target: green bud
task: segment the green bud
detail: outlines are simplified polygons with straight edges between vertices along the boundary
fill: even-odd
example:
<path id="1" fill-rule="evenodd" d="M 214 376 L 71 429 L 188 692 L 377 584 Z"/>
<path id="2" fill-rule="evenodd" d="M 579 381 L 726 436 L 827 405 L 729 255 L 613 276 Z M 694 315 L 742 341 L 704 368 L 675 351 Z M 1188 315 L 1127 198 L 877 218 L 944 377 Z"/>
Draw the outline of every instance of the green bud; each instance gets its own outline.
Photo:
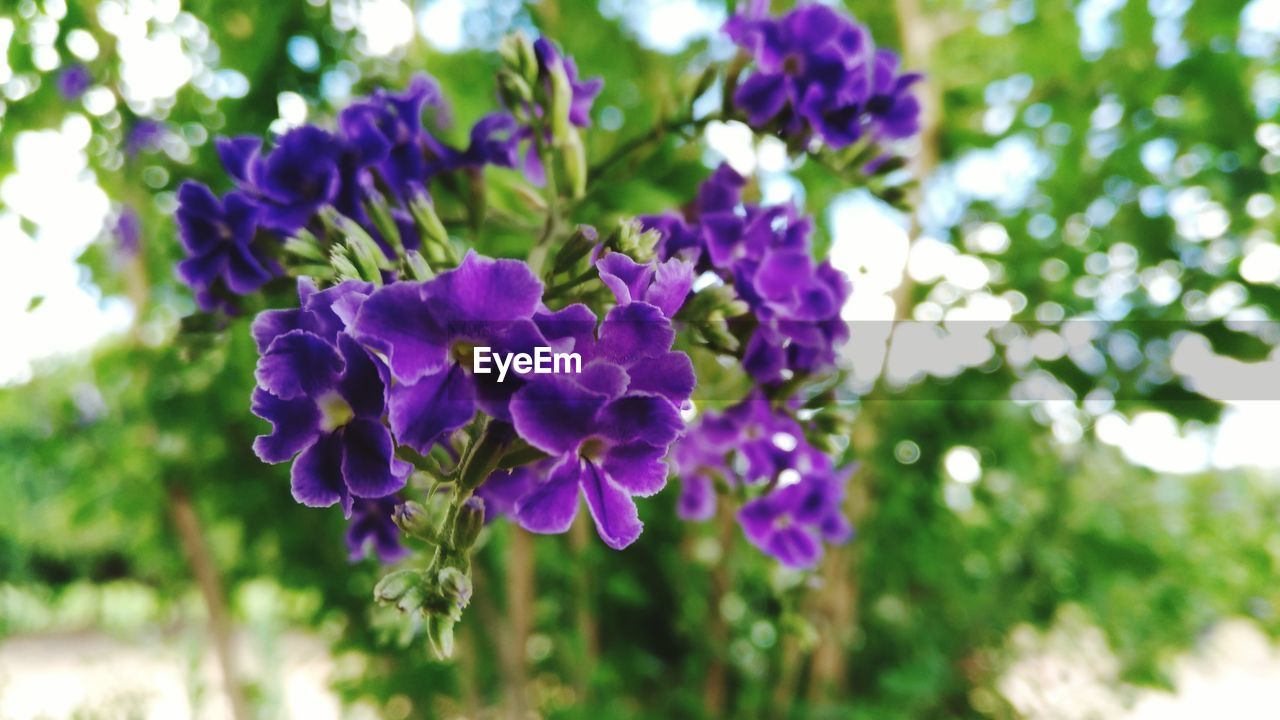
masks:
<path id="1" fill-rule="evenodd" d="M 440 596 L 447 602 L 448 608 L 445 615 L 456 620 L 460 619 L 462 610 L 468 606 L 472 595 L 472 585 L 470 577 L 461 570 L 455 567 L 445 567 L 438 572 L 437 579 L 437 584 Z"/>
<path id="2" fill-rule="evenodd" d="M 426 620 L 426 632 L 429 646 L 434 657 L 440 660 L 446 660 L 452 657 L 453 653 L 454 639 L 453 629 L 456 621 L 445 616 L 431 615 Z"/>
<path id="3" fill-rule="evenodd" d="M 466 550 L 474 544 L 484 525 L 484 518 L 485 512 L 483 499 L 473 495 L 464 502 L 459 508 L 452 534 L 451 545 L 455 550 L 460 551 Z"/>
<path id="4" fill-rule="evenodd" d="M 557 273 L 566 271 L 592 250 L 598 242 L 599 236 L 595 228 L 589 225 L 579 224 L 569 238 L 556 254 L 552 272 Z"/>
<path id="5" fill-rule="evenodd" d="M 573 127 L 570 120 L 570 113 L 573 97 L 572 86 L 562 62 L 548 68 L 550 79 L 551 93 L 548 111 L 551 123 L 551 132 L 554 144 L 559 146 L 569 142 L 570 133 Z"/>
<path id="6" fill-rule="evenodd" d="M 417 194 L 410 198 L 409 205 L 410 212 L 419 230 L 423 236 L 424 243 L 443 244 L 448 244 L 448 236 L 446 228 L 435 211 L 433 205 L 425 194 Z"/>
<path id="7" fill-rule="evenodd" d="M 739 348 L 740 344 L 736 336 L 731 333 L 726 322 L 722 318 L 710 320 L 699 328 L 713 348 L 729 352 L 734 352 Z"/>
<path id="8" fill-rule="evenodd" d="M 313 233 L 304 228 L 297 231 L 295 235 L 285 240 L 284 247 L 286 251 L 300 258 L 323 263 L 327 262 L 324 252 L 318 239 Z"/>
<path id="9" fill-rule="evenodd" d="M 407 501 L 395 507 L 392 513 L 392 520 L 401 531 L 410 536 L 428 540 L 434 540 L 436 536 L 435 531 L 435 525 L 430 514 L 421 504 L 413 501 Z"/>
<path id="10" fill-rule="evenodd" d="M 374 597 L 377 602 L 386 605 L 393 605 L 403 612 L 411 612 L 421 609 L 426 598 L 425 577 L 424 573 L 418 570 L 400 570 L 384 576 L 376 585 L 374 589 Z"/>
<path id="11" fill-rule="evenodd" d="M 330 255 L 330 263 L 339 280 L 346 280 L 348 279 L 359 280 L 363 279 L 359 271 L 347 254 L 348 250 L 344 247 L 340 245 L 335 245 L 332 249 Z"/>
<path id="12" fill-rule="evenodd" d="M 538 64 L 532 41 L 522 32 L 517 31 L 506 36 L 499 43 L 498 52 L 504 63 L 529 85 L 536 83 L 538 78 Z"/>
<path id="13" fill-rule="evenodd" d="M 425 281 L 435 277 L 434 273 L 425 259 L 417 250 L 409 251 L 406 255 L 406 266 L 409 276 L 414 280 L 421 281 Z"/>
<path id="14" fill-rule="evenodd" d="M 559 147 L 563 164 L 567 187 L 570 197 L 575 199 L 580 198 L 585 194 L 588 170 L 587 166 L 586 151 L 580 135 L 574 127 L 570 126 L 566 130 Z"/>
<path id="15" fill-rule="evenodd" d="M 533 102 L 533 91 L 529 84 L 524 78 L 509 70 L 503 70 L 498 73 L 498 87 L 504 101 L 509 108 L 517 109 Z"/>
<path id="16" fill-rule="evenodd" d="M 634 220 L 625 220 L 620 223 L 616 237 L 616 249 L 641 263 L 647 262 L 653 259 L 657 244 L 661 237 L 657 230 L 642 231 L 640 223 Z"/>
<path id="17" fill-rule="evenodd" d="M 392 247 L 398 257 L 403 258 L 405 251 L 399 229 L 384 198 L 379 195 L 369 199 L 364 205 L 366 211 L 380 234 Z"/>

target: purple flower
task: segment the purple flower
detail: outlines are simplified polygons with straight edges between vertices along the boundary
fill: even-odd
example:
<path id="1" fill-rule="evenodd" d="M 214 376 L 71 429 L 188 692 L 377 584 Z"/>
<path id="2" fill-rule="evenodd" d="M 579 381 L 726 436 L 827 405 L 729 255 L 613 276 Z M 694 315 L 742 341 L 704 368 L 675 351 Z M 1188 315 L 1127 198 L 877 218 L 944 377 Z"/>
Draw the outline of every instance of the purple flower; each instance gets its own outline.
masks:
<path id="1" fill-rule="evenodd" d="M 132 207 L 125 205 L 116 217 L 111 231 L 117 243 L 117 248 L 123 257 L 135 257 L 141 248 L 142 230 L 140 217 Z"/>
<path id="2" fill-rule="evenodd" d="M 549 454 L 552 465 L 543 480 L 516 503 L 516 516 L 521 525 L 532 532 L 557 533 L 567 531 L 577 513 L 579 492 L 584 496 L 600 537 L 611 547 L 619 550 L 634 541 L 643 529 L 632 497 L 653 495 L 664 487 L 668 468 L 663 460 L 669 446 L 685 429 L 679 410 L 687 401 L 696 382 L 688 355 L 670 350 L 676 332 L 657 306 L 640 301 L 614 307 L 594 334 L 595 316 L 583 305 L 572 305 L 557 313 L 542 313 L 538 320 L 548 338 L 573 338 L 572 350 L 584 358 L 581 374 L 535 375 L 511 399 L 510 412 L 517 433 L 531 445 Z"/>
<path id="3" fill-rule="evenodd" d="M 378 89 L 368 98 L 349 105 L 339 116 L 339 126 L 342 136 L 354 154 L 354 165 L 361 167 L 372 166 L 391 190 L 402 200 L 407 199 L 412 188 L 426 185 L 430 178 L 451 163 L 456 152 L 438 142 L 422 125 L 422 115 L 425 108 L 444 108 L 444 101 L 437 83 L 427 75 L 417 75 L 403 93 L 392 93 Z"/>
<path id="4" fill-rule="evenodd" d="M 56 82 L 58 91 L 66 101 L 74 101 L 82 97 L 92 84 L 92 78 L 90 72 L 84 65 L 74 64 L 65 68 L 58 74 Z"/>
<path id="5" fill-rule="evenodd" d="M 471 420 L 478 406 L 497 419 L 509 420 L 506 403 L 523 381 L 509 377 L 499 384 L 494 375 L 473 376 L 470 361 L 472 348 L 485 345 L 497 353 L 532 352 L 536 346 L 549 346 L 532 320 L 541 298 L 542 284 L 523 261 L 486 259 L 471 251 L 458 267 L 424 283 L 398 282 L 379 289 L 364 302 L 355 320 L 354 332 L 361 341 L 385 356 L 394 382 L 388 404 L 390 425 L 398 441 L 423 453 Z"/>
<path id="6" fill-rule="evenodd" d="M 195 291 L 197 300 L 202 309 L 209 311 L 222 305 L 221 292 L 225 290 L 242 295 L 255 291 L 280 271 L 254 242 L 259 222 L 259 207 L 241 192 L 230 192 L 221 201 L 204 185 L 187 180 L 179 187 L 177 217 L 180 237 L 188 257 L 177 266 L 181 279 Z"/>
<path id="7" fill-rule="evenodd" d="M 737 87 L 733 103 L 745 113 L 750 123 L 758 128 L 775 127 L 785 135 L 804 140 L 814 133 L 831 147 L 842 148 L 869 134 L 876 139 L 903 139 L 918 131 L 919 104 L 909 93 L 909 87 L 921 77 L 917 74 L 898 75 L 898 57 L 890 50 L 875 50 L 867 29 L 846 16 L 820 4 L 804 4 L 777 18 L 764 16 L 760 7 L 732 16 L 725 26 L 726 34 L 755 59 L 754 71 Z"/>
<path id="8" fill-rule="evenodd" d="M 253 394 L 252 412 L 273 424 L 271 434 L 257 437 L 253 450 L 263 462 L 278 463 L 295 458 L 292 469 L 292 491 L 297 502 L 315 507 L 340 503 L 349 518 L 356 498 L 382 498 L 401 490 L 412 466 L 395 458 L 392 437 L 383 423 L 386 384 L 379 363 L 344 330 L 372 287 L 352 280 L 319 292 L 305 278 L 299 281 L 300 308 L 263 312 L 254 322 L 253 333 L 260 355 L 255 374 L 259 383 Z"/>
<path id="9" fill-rule="evenodd" d="M 125 153 L 131 157 L 135 156 L 142 152 L 158 149 L 168 132 L 165 124 L 143 117 L 133 124 L 126 135 L 125 144 Z"/>
<path id="10" fill-rule="evenodd" d="M 800 478 L 790 484 L 779 486 L 762 496 L 747 502 L 739 511 L 739 521 L 748 540 L 765 552 L 789 567 L 800 568 L 812 567 L 822 555 L 822 543 L 843 544 L 852 538 L 853 530 L 843 513 L 844 485 L 848 473 L 835 471 L 826 455 L 806 446 L 797 454 L 796 471 Z"/>
<path id="11" fill-rule="evenodd" d="M 245 137 L 218 140 L 217 149 L 224 166 L 242 190 L 253 197 L 261 209 L 261 225 L 284 235 L 290 235 L 308 223 L 323 206 L 335 204 L 344 190 L 349 190 L 356 179 L 344 176 L 343 165 L 346 149 L 338 137 L 317 127 L 305 125 L 282 134 L 272 151 L 263 156 L 261 143 L 257 138 Z"/>
<path id="12" fill-rule="evenodd" d="M 392 513 L 396 505 L 395 498 L 389 497 L 381 499 L 371 500 L 358 499 L 354 501 L 352 513 L 349 519 L 346 540 L 352 562 L 362 559 L 367 556 L 371 547 L 379 562 L 385 564 L 391 564 L 403 559 L 410 554 L 408 549 L 401 544 L 399 529 L 392 520 Z"/>
<path id="13" fill-rule="evenodd" d="M 602 281 L 611 291 L 621 306 L 634 302 L 645 302 L 655 306 L 667 317 L 673 317 L 683 304 L 690 291 L 693 280 L 693 263 L 679 258 L 671 258 L 663 262 L 640 264 L 623 253 L 611 252 L 594 263 Z"/>
<path id="14" fill-rule="evenodd" d="M 554 43 L 544 37 L 535 41 L 534 46 L 535 55 L 537 59 L 539 80 L 543 82 L 549 93 L 551 84 L 550 74 L 562 66 L 572 89 L 572 98 L 569 115 L 570 122 L 579 127 L 586 127 L 590 125 L 590 111 L 596 97 L 604 87 L 602 78 L 593 78 L 586 80 L 579 80 L 577 67 L 572 57 L 562 55 Z"/>

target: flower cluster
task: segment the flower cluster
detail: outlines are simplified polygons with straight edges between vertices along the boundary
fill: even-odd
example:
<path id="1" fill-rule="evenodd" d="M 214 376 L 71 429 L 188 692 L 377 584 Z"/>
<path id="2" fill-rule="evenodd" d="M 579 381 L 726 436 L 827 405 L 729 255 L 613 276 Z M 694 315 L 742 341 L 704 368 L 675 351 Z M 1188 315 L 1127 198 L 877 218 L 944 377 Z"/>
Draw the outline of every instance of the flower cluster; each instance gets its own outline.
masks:
<path id="1" fill-rule="evenodd" d="M 672 458 L 683 488 L 677 510 L 685 519 L 704 520 L 714 515 L 717 479 L 730 490 L 756 493 L 741 508 L 737 516 L 748 541 L 789 567 L 810 568 L 821 558 L 822 543 L 840 544 L 852 538 L 852 530 L 842 510 L 847 470 L 838 470 L 827 456 L 806 441 L 803 425 L 792 417 L 789 406 L 778 407 L 758 391 L 720 413 L 707 413 L 674 448 Z"/>
<path id="2" fill-rule="evenodd" d="M 455 625 L 471 596 L 471 557 L 485 524 L 501 516 L 534 533 L 565 533 L 585 505 L 602 543 L 619 550 L 635 542 L 643 529 L 636 500 L 664 489 L 671 461 L 681 481 L 680 516 L 704 520 L 716 512 L 717 485 L 741 502 L 737 515 L 748 541 L 789 567 L 811 568 L 827 544 L 846 542 L 853 533 L 842 509 L 848 473 L 818 449 L 848 429 L 830 415 L 800 413 L 806 385 L 832 369 L 848 331 L 839 316 L 851 290 L 847 278 L 812 252 L 813 221 L 790 205 L 764 206 L 746 200 L 748 180 L 724 164 L 714 171 L 685 212 L 622 220 L 608 237 L 579 222 L 600 209 L 588 197 L 585 131 L 602 82 L 581 79 L 575 63 L 548 40 L 504 39 L 497 81 L 503 108 L 476 121 L 463 148 L 451 146 L 433 132 L 449 113 L 437 84 L 421 75 L 401 93 L 377 90 L 341 111 L 332 129 L 309 124 L 286 131 L 268 147 L 256 136 L 219 139 L 216 150 L 234 188 L 220 196 L 197 182 L 179 187 L 177 220 L 186 256 L 177 269 L 203 309 L 235 311 L 235 300 L 282 276 L 297 277 L 298 306 L 261 312 L 251 327 L 259 354 L 251 410 L 272 426 L 253 446 L 265 463 L 291 463 L 292 496 L 305 506 L 340 506 L 349 521 L 347 541 L 353 560 L 371 554 L 388 564 L 415 554 L 402 535 L 431 548 L 428 563 L 391 572 L 374 588 L 377 600 L 421 615 L 431 648 L 447 656 Z M 916 76 L 897 74 L 895 55 L 873 49 L 864 28 L 820 5 L 804 5 L 780 18 L 766 18 L 755 1 L 752 10 L 732 17 L 725 30 L 755 60 L 732 100 L 761 132 L 780 133 L 809 150 L 815 137 L 831 147 L 903 137 L 914 131 L 919 108 L 907 90 Z M 694 388 L 705 371 L 756 385 L 747 398 L 688 427 Z M 533 223 L 507 202 L 490 203 L 485 166 L 516 168 L 492 196 L 538 213 Z M 162 145 L 164 126 L 138 124 L 137 148 Z M 524 259 L 485 257 L 481 248 L 509 254 L 524 235 L 529 241 Z M 527 365 L 543 352 L 574 360 L 548 369 Z M 712 363 L 697 368 L 685 348 L 711 350 Z M 474 236 L 468 245 L 449 233 L 465 221 Z M 724 75 L 731 88 L 743 66 L 736 62 Z M 643 142 L 618 144 L 623 154 L 644 149 Z"/>
<path id="3" fill-rule="evenodd" d="M 745 179 L 725 163 L 702 185 L 692 219 L 672 214 L 642 218 L 646 226 L 662 233 L 658 254 L 665 258 L 680 257 L 695 261 L 699 270 L 716 272 L 747 305 L 758 322 L 745 345 L 742 358 L 744 368 L 756 380 L 770 384 L 797 374 L 811 374 L 830 369 L 835 364 L 837 348 L 848 338 L 847 326 L 840 320 L 840 312 L 851 290 L 847 278 L 827 261 L 815 263 L 811 254 L 812 221 L 788 204 L 768 207 L 742 202 Z"/>
<path id="4" fill-rule="evenodd" d="M 892 140 L 910 137 L 919 131 L 920 105 L 909 89 L 921 76 L 915 73 L 899 73 L 899 57 L 890 50 L 876 49 L 866 28 L 827 6 L 806 3 L 779 17 L 769 17 L 755 9 L 733 15 L 724 28 L 731 39 L 754 59 L 754 71 L 737 87 L 732 100 L 755 128 L 775 128 L 784 135 L 802 142 L 815 136 L 832 148 L 842 148 L 864 138 Z"/>

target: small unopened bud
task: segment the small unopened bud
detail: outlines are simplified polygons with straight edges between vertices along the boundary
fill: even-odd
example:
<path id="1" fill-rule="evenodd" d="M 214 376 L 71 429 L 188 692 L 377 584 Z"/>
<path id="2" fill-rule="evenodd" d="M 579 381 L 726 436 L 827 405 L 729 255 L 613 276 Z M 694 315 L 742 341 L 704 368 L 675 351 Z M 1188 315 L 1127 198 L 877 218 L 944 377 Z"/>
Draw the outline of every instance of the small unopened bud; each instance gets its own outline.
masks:
<path id="1" fill-rule="evenodd" d="M 557 273 L 566 271 L 595 247 L 599 240 L 599 234 L 593 226 L 583 224 L 578 226 L 570 237 L 556 254 L 552 271 Z"/>
<path id="2" fill-rule="evenodd" d="M 447 244 L 448 240 L 447 230 L 436 212 L 428 196 L 424 193 L 416 193 L 410 198 L 409 208 L 417 226 L 423 237 L 424 243 Z"/>
<path id="3" fill-rule="evenodd" d="M 472 547 L 484 525 L 485 508 L 483 500 L 473 495 L 466 500 L 459 509 L 456 519 L 451 540 L 452 547 L 459 552 Z"/>
<path id="4" fill-rule="evenodd" d="M 392 520 L 401 531 L 410 536 L 426 539 L 434 539 L 434 526 L 429 512 L 419 503 L 412 501 L 407 501 L 393 508 Z"/>
<path id="5" fill-rule="evenodd" d="M 461 618 L 461 611 L 467 607 L 470 601 L 472 593 L 472 584 L 469 576 L 455 567 L 447 567 L 440 570 L 437 579 L 440 594 L 448 602 L 448 615 L 456 619 Z"/>
<path id="6" fill-rule="evenodd" d="M 419 570 L 400 570 L 384 576 L 376 585 L 374 589 L 374 597 L 377 602 L 384 604 L 393 605 L 403 612 L 413 612 L 421 608 L 426 597 L 425 586 L 425 575 Z"/>
<path id="7" fill-rule="evenodd" d="M 435 275 L 426 260 L 417 250 L 409 251 L 406 255 L 406 268 L 411 279 L 419 281 L 424 281 L 432 279 Z"/>
<path id="8" fill-rule="evenodd" d="M 397 257 L 403 257 L 405 250 L 398 226 L 393 217 L 385 199 L 377 194 L 364 203 L 365 210 L 385 242 L 391 246 Z"/>
<path id="9" fill-rule="evenodd" d="M 654 259 L 655 251 L 657 244 L 661 238 L 660 233 L 655 230 L 643 231 L 641 225 L 633 220 L 624 220 L 619 227 L 619 231 L 616 236 L 616 249 L 637 261 L 643 263 Z"/>
<path id="10" fill-rule="evenodd" d="M 285 250 L 297 257 L 322 263 L 326 262 L 326 258 L 318 240 L 314 234 L 304 228 L 298 230 L 294 236 L 286 239 L 284 243 Z"/>
<path id="11" fill-rule="evenodd" d="M 558 145 L 568 142 L 569 135 L 573 127 L 570 120 L 570 114 L 573 98 L 573 89 L 562 61 L 547 68 L 550 79 L 551 96 L 548 111 L 550 117 L 553 142 Z"/>
<path id="12" fill-rule="evenodd" d="M 506 36 L 499 42 L 498 52 L 504 63 L 529 84 L 536 83 L 538 71 L 536 54 L 531 40 L 522 32 L 517 31 Z"/>
<path id="13" fill-rule="evenodd" d="M 340 245 L 335 245 L 331 251 L 329 261 L 339 280 L 359 280 L 363 279 L 360 272 L 347 254 L 347 249 Z"/>
<path id="14" fill-rule="evenodd" d="M 524 78 L 512 71 L 504 70 L 498 74 L 498 88 L 504 102 L 508 108 L 516 109 L 521 108 L 533 102 L 533 91 L 530 85 Z"/>
<path id="15" fill-rule="evenodd" d="M 454 636 L 453 629 L 456 621 L 446 616 L 433 615 L 427 617 L 425 625 L 428 642 L 432 653 L 437 659 L 446 660 L 453 656 Z"/>
<path id="16" fill-rule="evenodd" d="M 563 162 L 567 188 L 572 199 L 581 198 L 585 193 L 588 174 L 586 152 L 580 135 L 574 127 L 570 126 L 566 130 L 560 145 L 561 155 Z"/>

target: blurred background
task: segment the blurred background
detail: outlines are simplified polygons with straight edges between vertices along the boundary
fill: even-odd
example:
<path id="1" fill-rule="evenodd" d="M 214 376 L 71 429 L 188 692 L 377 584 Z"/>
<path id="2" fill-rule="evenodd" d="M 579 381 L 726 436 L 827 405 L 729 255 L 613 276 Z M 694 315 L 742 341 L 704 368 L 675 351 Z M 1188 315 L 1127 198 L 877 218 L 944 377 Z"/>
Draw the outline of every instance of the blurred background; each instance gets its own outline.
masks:
<path id="1" fill-rule="evenodd" d="M 766 201 L 802 203 L 838 267 L 853 275 L 850 408 L 858 415 L 849 440 L 862 462 L 849 496 L 858 537 L 810 575 L 791 574 L 751 549 L 728 516 L 700 525 L 677 521 L 672 491 L 643 504 L 644 538 L 617 554 L 584 532 L 535 540 L 496 523 L 478 556 L 476 598 L 460 630 L 457 660 L 438 664 L 401 618 L 370 603 L 378 566 L 347 559 L 340 511 L 302 509 L 289 498 L 286 467 L 259 464 L 249 446 L 264 426 L 247 411 L 255 355 L 244 318 L 222 328 L 180 327 L 195 305 L 175 279 L 174 188 L 187 177 L 227 189 L 211 144 L 216 135 L 267 133 L 333 114 L 354 96 L 430 71 L 453 103 L 453 140 L 494 104 L 495 42 L 517 27 L 557 38 L 587 75 L 606 78 L 587 145 L 595 157 L 651 127 L 683 73 L 732 54 L 720 30 L 727 3 L 695 0 L 495 0 L 4 0 L 0 23 L 0 718 L 836 717 L 841 718 L 1275 718 L 1280 711 L 1280 352 L 1280 211 L 1280 0 L 855 0 L 844 4 L 912 69 L 924 72 L 925 130 L 911 152 L 917 210 L 905 213 L 733 123 L 707 126 L 703 145 L 670 140 L 598 200 L 650 213 L 680 206 L 719 161 L 756 175 Z"/>

